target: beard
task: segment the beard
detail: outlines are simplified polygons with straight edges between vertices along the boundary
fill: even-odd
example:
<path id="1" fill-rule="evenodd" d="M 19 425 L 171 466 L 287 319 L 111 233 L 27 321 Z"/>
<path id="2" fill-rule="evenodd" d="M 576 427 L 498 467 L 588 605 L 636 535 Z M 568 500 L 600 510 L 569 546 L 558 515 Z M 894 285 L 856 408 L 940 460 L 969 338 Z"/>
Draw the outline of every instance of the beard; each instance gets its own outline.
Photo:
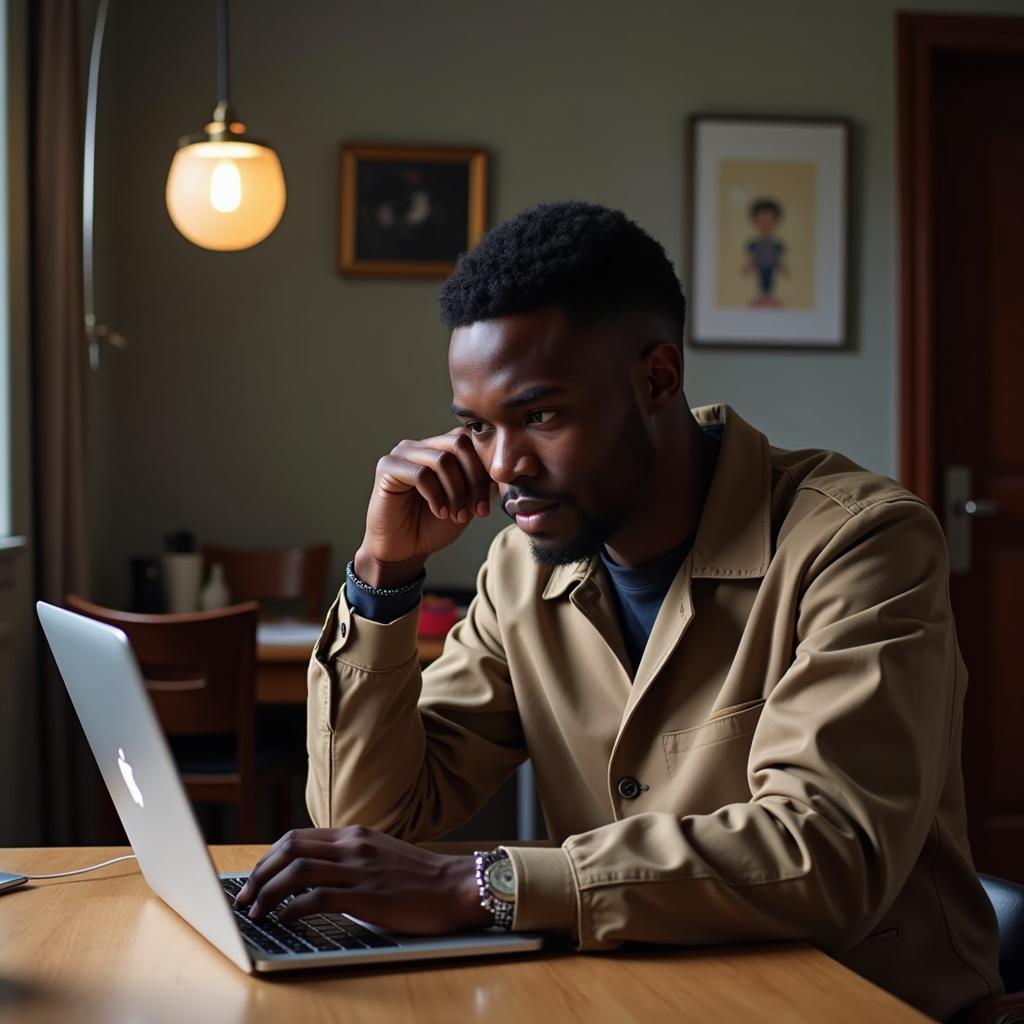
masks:
<path id="1" fill-rule="evenodd" d="M 600 470 L 585 489 L 588 493 L 585 508 L 574 494 L 528 492 L 512 487 L 502 498 L 501 507 L 508 516 L 507 502 L 515 498 L 526 497 L 560 502 L 576 512 L 579 525 L 575 535 L 558 543 L 546 543 L 530 537 L 531 555 L 538 564 L 554 567 L 578 562 L 598 555 L 606 543 L 621 527 L 645 491 L 655 459 L 654 445 L 647 433 L 641 412 L 634 406 L 625 416 L 617 444 L 600 463 Z"/>
<path id="2" fill-rule="evenodd" d="M 561 544 L 545 545 L 533 538 L 530 539 L 531 554 L 538 564 L 553 567 L 570 564 L 591 558 L 601 552 L 606 542 L 615 532 L 621 524 L 622 516 L 617 519 L 589 516 L 580 512 L 580 528 L 576 536 L 570 540 Z"/>

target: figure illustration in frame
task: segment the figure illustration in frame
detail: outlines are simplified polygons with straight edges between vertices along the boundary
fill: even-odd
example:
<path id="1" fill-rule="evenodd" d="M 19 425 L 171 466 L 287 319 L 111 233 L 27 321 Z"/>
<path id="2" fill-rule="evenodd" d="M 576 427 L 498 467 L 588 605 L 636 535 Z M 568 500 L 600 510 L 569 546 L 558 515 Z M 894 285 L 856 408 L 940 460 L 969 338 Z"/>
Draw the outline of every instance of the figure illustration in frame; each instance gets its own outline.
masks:
<path id="1" fill-rule="evenodd" d="M 758 233 L 744 245 L 747 261 L 743 271 L 744 275 L 756 275 L 758 294 L 750 300 L 750 305 L 756 307 L 776 307 L 782 304 L 775 292 L 778 274 L 789 276 L 789 270 L 785 259 L 786 245 L 777 235 L 777 230 L 783 214 L 781 203 L 771 198 L 763 197 L 754 201 L 750 207 L 750 219 Z"/>
<path id="2" fill-rule="evenodd" d="M 690 341 L 691 345 L 832 348 L 846 345 L 849 188 L 849 124 L 844 118 L 799 118 L 695 114 L 689 120 L 690 183 L 688 228 L 693 296 Z"/>

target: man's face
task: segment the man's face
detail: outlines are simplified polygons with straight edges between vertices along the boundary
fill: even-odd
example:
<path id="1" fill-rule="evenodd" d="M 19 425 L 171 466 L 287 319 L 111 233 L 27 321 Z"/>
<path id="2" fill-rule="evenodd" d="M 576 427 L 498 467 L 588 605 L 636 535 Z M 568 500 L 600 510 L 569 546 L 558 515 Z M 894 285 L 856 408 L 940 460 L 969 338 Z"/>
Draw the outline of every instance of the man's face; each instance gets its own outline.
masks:
<path id="1" fill-rule="evenodd" d="M 476 323 L 453 331 L 449 355 L 454 411 L 464 424 L 489 475 L 498 485 L 502 508 L 530 538 L 534 557 L 544 564 L 566 564 L 595 554 L 621 529 L 628 526 L 630 515 L 644 500 L 654 461 L 654 447 L 635 395 L 640 353 L 610 325 L 575 330 L 564 312 L 552 306 L 525 313 Z"/>

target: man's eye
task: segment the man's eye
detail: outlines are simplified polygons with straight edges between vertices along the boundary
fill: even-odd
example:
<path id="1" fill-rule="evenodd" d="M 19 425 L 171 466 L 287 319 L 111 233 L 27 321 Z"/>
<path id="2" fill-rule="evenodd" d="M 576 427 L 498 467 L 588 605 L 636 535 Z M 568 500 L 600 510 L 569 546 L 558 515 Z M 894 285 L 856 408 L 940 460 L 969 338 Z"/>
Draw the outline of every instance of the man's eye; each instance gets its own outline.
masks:
<path id="1" fill-rule="evenodd" d="M 545 424 L 551 421 L 554 416 L 557 415 L 557 410 L 537 410 L 530 413 L 527 418 L 527 422 L 531 424 Z"/>
<path id="2" fill-rule="evenodd" d="M 473 434 L 481 434 L 485 432 L 487 428 L 483 422 L 479 421 L 471 421 L 464 424 L 464 425 L 469 432 Z"/>

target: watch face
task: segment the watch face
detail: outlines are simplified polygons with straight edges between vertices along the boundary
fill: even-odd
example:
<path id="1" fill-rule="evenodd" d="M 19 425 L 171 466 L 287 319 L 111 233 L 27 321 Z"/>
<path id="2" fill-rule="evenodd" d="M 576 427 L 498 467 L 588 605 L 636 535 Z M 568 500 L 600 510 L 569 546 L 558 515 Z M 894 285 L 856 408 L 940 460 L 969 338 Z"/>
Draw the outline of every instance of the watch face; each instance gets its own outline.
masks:
<path id="1" fill-rule="evenodd" d="M 502 859 L 489 866 L 486 873 L 486 880 L 489 888 L 496 897 L 508 899 L 514 899 L 516 890 L 514 870 L 510 859 Z"/>

